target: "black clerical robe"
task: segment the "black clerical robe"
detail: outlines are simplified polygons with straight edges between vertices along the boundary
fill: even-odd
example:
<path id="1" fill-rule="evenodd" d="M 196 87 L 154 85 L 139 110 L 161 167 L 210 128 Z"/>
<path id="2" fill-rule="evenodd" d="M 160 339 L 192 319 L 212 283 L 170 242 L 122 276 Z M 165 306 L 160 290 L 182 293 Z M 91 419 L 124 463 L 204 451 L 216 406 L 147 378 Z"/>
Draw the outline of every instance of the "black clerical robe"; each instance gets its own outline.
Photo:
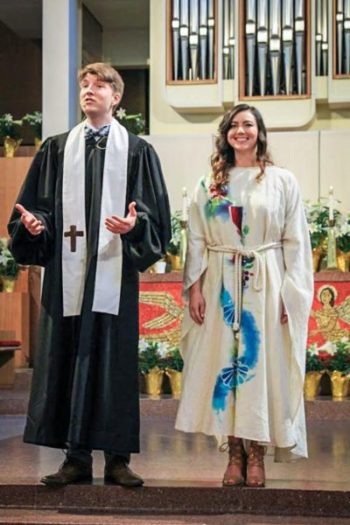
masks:
<path id="1" fill-rule="evenodd" d="M 86 189 L 85 194 L 87 241 L 87 262 L 85 288 L 81 316 L 63 317 L 62 291 L 62 182 L 64 149 L 68 133 L 47 139 L 35 157 L 17 200 L 43 222 L 46 230 L 38 236 L 32 236 L 20 222 L 18 212 L 14 210 L 8 227 L 11 238 L 11 250 L 18 263 L 45 266 L 38 342 L 35 357 L 32 385 L 24 441 L 64 449 L 68 443 L 88 448 L 125 452 L 139 452 L 138 327 L 138 272 L 144 270 L 164 255 L 171 234 L 168 198 L 158 157 L 150 144 L 129 133 L 126 204 L 125 215 L 129 202 L 136 201 L 137 219 L 135 227 L 127 235 L 122 235 L 123 249 L 123 262 L 120 307 L 118 316 L 92 312 L 92 306 L 97 256 L 100 216 L 103 169 L 105 152 L 103 139 L 96 145 L 93 138 L 86 141 Z"/>

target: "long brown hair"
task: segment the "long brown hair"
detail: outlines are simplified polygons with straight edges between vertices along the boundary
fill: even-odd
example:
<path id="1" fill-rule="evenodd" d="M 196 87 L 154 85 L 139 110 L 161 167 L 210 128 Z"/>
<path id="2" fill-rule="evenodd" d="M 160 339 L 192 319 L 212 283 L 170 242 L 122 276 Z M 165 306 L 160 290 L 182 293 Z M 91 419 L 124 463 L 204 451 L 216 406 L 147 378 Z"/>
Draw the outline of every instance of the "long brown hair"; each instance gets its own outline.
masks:
<path id="1" fill-rule="evenodd" d="M 261 114 L 255 107 L 247 104 L 239 104 L 225 113 L 219 126 L 218 133 L 215 143 L 215 151 L 211 157 L 212 175 L 213 181 L 216 186 L 223 186 L 227 184 L 229 175 L 229 171 L 235 164 L 235 152 L 231 145 L 227 142 L 227 133 L 231 127 L 233 118 L 239 113 L 243 111 L 250 111 L 256 120 L 258 131 L 256 159 L 259 165 L 261 170 L 257 177 L 257 181 L 260 182 L 265 174 L 265 170 L 266 164 L 273 164 L 272 160 L 267 148 L 267 134 L 265 125 Z"/>

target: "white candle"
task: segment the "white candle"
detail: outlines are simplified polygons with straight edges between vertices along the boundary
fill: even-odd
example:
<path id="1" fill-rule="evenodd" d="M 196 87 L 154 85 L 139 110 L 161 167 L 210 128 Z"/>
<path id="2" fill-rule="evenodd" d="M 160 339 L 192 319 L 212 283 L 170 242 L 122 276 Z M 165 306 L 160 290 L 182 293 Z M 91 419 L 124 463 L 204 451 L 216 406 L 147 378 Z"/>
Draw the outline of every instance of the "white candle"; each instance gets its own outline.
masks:
<path id="1" fill-rule="evenodd" d="M 329 191 L 329 220 L 332 221 L 334 220 L 334 191 L 333 186 L 330 186 Z"/>
<path id="2" fill-rule="evenodd" d="M 187 221 L 188 219 L 188 204 L 187 191 L 186 187 L 183 187 L 182 190 L 182 213 L 181 217 L 182 221 Z"/>

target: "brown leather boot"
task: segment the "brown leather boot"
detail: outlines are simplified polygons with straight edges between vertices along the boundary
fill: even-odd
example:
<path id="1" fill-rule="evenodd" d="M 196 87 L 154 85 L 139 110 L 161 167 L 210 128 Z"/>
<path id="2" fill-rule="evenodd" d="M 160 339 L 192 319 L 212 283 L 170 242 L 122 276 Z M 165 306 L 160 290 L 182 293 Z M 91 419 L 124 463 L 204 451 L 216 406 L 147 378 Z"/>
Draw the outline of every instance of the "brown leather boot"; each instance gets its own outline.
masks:
<path id="1" fill-rule="evenodd" d="M 128 487 L 135 487 L 144 485 L 144 480 L 130 469 L 127 462 L 123 457 L 116 456 L 109 460 L 105 467 L 104 477 L 105 483 L 115 484 Z"/>
<path id="2" fill-rule="evenodd" d="M 236 486 L 244 484 L 244 479 L 246 463 L 246 456 L 241 438 L 237 438 L 233 436 L 228 436 L 228 443 L 229 461 L 222 482 L 223 486 Z"/>
<path id="3" fill-rule="evenodd" d="M 74 483 L 91 483 L 92 479 L 92 467 L 89 465 L 79 461 L 74 458 L 67 458 L 56 473 L 44 476 L 40 481 L 46 485 L 55 486 L 59 486 Z"/>
<path id="4" fill-rule="evenodd" d="M 260 445 L 256 442 L 252 441 L 250 447 L 248 454 L 247 464 L 246 485 L 250 487 L 265 487 L 265 479 L 264 456 L 266 451 L 266 447 Z"/>

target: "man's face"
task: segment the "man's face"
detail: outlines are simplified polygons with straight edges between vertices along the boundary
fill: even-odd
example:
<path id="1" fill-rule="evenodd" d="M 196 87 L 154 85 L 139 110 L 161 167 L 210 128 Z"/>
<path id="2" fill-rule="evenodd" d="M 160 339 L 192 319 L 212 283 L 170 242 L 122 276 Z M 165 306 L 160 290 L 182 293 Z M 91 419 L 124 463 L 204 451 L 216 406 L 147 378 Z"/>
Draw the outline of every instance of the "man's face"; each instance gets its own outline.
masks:
<path id="1" fill-rule="evenodd" d="M 80 83 L 80 107 L 87 117 L 96 118 L 110 117 L 112 115 L 113 109 L 119 102 L 121 98 L 119 93 L 114 92 L 110 83 L 101 79 L 96 75 L 88 73 L 82 80 Z"/>

